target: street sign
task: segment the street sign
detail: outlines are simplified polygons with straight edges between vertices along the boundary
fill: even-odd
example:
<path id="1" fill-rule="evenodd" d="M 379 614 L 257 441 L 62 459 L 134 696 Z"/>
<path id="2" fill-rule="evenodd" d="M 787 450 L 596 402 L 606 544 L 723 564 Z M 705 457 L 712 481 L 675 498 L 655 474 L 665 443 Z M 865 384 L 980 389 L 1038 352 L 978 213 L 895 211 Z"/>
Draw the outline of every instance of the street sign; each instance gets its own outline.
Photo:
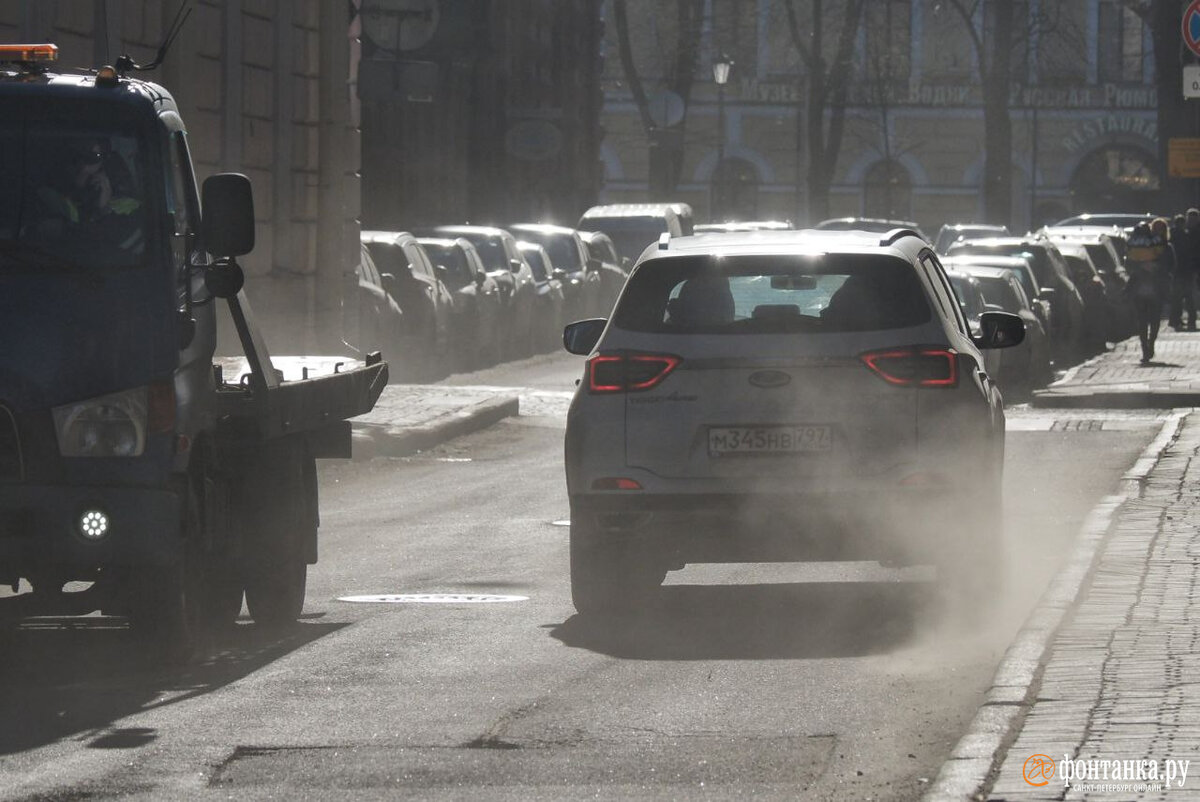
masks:
<path id="1" fill-rule="evenodd" d="M 1184 42 L 1195 55 L 1200 56 L 1200 0 L 1191 0 L 1183 14 L 1182 23 L 1182 34 Z"/>
<path id="2" fill-rule="evenodd" d="M 1200 98 L 1200 65 L 1188 65 L 1183 67 L 1183 97 L 1188 99 L 1195 98 Z"/>
<path id="3" fill-rule="evenodd" d="M 1168 146 L 1168 175 L 1173 178 L 1200 178 L 1200 138 L 1182 138 L 1174 137 L 1169 139 Z"/>

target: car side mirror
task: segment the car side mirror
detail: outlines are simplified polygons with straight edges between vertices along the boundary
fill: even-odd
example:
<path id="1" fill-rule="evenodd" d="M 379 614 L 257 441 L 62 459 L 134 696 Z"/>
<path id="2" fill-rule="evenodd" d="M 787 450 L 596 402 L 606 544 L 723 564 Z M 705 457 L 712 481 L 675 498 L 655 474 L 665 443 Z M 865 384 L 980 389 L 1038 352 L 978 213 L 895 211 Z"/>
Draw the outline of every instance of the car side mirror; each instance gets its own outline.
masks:
<path id="1" fill-rule="evenodd" d="M 557 280 L 561 281 L 566 279 L 568 275 L 566 271 L 560 268 L 556 268 L 551 271 L 551 278 Z"/>
<path id="2" fill-rule="evenodd" d="M 599 318 L 594 318 L 575 322 L 565 326 L 563 333 L 563 341 L 564 347 L 568 352 L 576 355 L 585 356 L 593 350 L 598 342 L 607 324 L 607 319 Z"/>
<path id="3" fill-rule="evenodd" d="M 383 289 L 390 295 L 394 297 L 397 295 L 397 279 L 395 275 L 391 273 L 381 273 L 380 276 Z"/>
<path id="4" fill-rule="evenodd" d="M 519 273 L 524 263 L 518 259 L 511 259 L 509 263 L 511 272 L 515 273 Z"/>
<path id="5" fill-rule="evenodd" d="M 601 260 L 594 257 L 590 257 L 587 262 L 587 270 L 594 272 L 600 270 L 602 266 Z"/>
<path id="6" fill-rule="evenodd" d="M 982 349 L 991 349 L 1012 347 L 1020 344 L 1025 339 L 1025 327 L 1024 322 L 1018 315 L 1006 312 L 986 311 L 980 315 L 980 323 L 981 335 L 977 338 L 973 338 L 977 346 Z"/>
<path id="7" fill-rule="evenodd" d="M 487 277 L 487 273 L 483 270 L 477 270 L 474 277 L 475 284 L 480 287 L 482 287 L 486 281 Z"/>
<path id="8" fill-rule="evenodd" d="M 223 173 L 211 176 L 204 181 L 202 192 L 203 214 L 201 228 L 204 249 L 215 257 L 232 257 L 244 255 L 252 251 L 255 244 L 255 233 L 252 185 L 246 176 L 238 173 Z"/>

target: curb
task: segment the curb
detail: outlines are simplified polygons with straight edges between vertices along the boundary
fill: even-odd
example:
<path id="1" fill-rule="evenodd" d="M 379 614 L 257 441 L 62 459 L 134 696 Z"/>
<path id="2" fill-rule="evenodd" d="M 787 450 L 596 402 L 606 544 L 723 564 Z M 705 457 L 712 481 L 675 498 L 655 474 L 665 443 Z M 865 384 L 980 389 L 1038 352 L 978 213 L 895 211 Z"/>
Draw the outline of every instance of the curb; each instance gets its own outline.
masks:
<path id="1" fill-rule="evenodd" d="M 454 438 L 486 428 L 505 418 L 519 416 L 519 396 L 509 395 L 479 401 L 455 411 L 444 414 L 420 425 L 404 426 L 359 422 L 353 423 L 352 438 L 353 459 L 368 459 L 378 456 L 400 457 L 407 456 L 433 447 Z"/>
<path id="2" fill-rule="evenodd" d="M 1200 393 L 1190 392 L 1156 392 L 1146 389 L 1126 391 L 1097 392 L 1063 390 L 1057 391 L 1047 389 L 1035 392 L 1030 401 L 1031 405 L 1038 408 L 1047 408 L 1170 409 L 1194 407 L 1200 406 Z"/>
<path id="3" fill-rule="evenodd" d="M 1090 511 L 1063 568 L 1056 575 L 1001 660 L 983 704 L 923 798 L 927 802 L 946 800 L 977 800 L 987 798 L 981 794 L 1017 734 L 1021 721 L 1033 702 L 1033 689 L 1038 680 L 1053 639 L 1093 573 L 1104 541 L 1118 512 L 1125 502 L 1140 495 L 1149 475 L 1166 449 L 1177 438 L 1183 421 L 1191 411 L 1181 411 L 1171 416 L 1131 469 L 1122 477 L 1120 493 L 1106 497 Z"/>

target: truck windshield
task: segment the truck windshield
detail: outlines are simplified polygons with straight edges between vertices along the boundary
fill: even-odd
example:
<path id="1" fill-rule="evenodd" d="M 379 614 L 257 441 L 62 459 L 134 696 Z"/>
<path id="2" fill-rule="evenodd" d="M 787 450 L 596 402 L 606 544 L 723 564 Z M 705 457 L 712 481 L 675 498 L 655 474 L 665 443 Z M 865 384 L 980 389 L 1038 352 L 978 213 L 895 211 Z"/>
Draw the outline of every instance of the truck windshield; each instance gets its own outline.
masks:
<path id="1" fill-rule="evenodd" d="M 120 114 L 109 108 L 89 119 L 87 104 L 63 104 L 61 117 L 40 105 L 32 116 L 27 105 L 0 99 L 0 270 L 65 267 L 95 270 L 129 268 L 145 263 L 146 231 L 145 153 L 132 121 L 123 127 Z"/>

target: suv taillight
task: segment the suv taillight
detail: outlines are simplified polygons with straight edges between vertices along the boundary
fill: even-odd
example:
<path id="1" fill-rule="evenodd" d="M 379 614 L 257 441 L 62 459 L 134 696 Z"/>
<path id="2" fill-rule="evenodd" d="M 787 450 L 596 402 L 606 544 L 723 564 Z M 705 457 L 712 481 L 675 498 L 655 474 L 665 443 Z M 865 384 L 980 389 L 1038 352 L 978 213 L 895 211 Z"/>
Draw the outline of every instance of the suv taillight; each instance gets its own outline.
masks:
<path id="1" fill-rule="evenodd" d="M 682 361 L 680 357 L 666 354 L 622 353 L 618 354 L 599 354 L 588 360 L 588 390 L 593 393 L 616 393 L 648 390 L 660 384 Z"/>
<path id="2" fill-rule="evenodd" d="M 955 351 L 944 348 L 923 348 L 917 347 L 871 352 L 860 355 L 860 360 L 875 373 L 889 383 L 898 386 L 943 387 L 956 387 L 958 380 L 958 356 Z"/>

